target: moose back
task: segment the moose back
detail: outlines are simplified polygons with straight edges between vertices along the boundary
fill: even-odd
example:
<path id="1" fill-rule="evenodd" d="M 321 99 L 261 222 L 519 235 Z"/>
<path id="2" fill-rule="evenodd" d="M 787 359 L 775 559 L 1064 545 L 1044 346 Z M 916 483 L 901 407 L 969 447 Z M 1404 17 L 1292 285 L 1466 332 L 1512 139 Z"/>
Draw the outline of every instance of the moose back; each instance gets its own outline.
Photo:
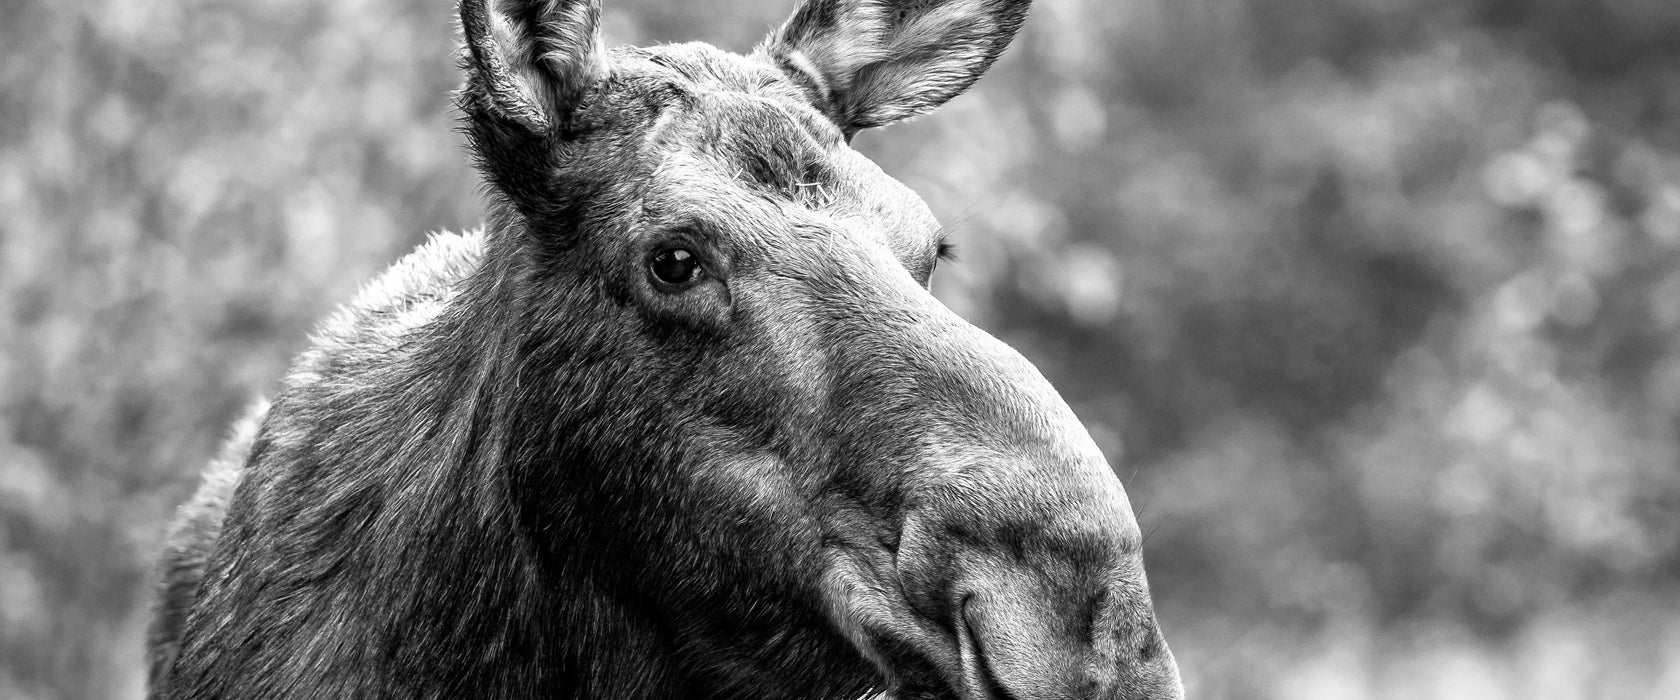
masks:
<path id="1" fill-rule="evenodd" d="M 944 247 L 941 229 L 919 198 L 847 145 L 856 132 L 927 112 L 967 89 L 1002 52 L 1026 17 L 1028 0 L 808 0 L 746 57 L 699 44 L 603 49 L 597 1 L 462 0 L 462 127 L 487 188 L 487 225 L 475 233 L 438 235 L 385 273 L 322 325 L 271 401 L 248 417 L 181 513 L 168 542 L 149 652 L 153 697 L 820 698 L 1179 698 L 1177 668 L 1158 630 L 1142 567 L 1139 530 L 1120 483 L 1066 404 L 1026 359 L 945 309 L 926 289 Z"/>

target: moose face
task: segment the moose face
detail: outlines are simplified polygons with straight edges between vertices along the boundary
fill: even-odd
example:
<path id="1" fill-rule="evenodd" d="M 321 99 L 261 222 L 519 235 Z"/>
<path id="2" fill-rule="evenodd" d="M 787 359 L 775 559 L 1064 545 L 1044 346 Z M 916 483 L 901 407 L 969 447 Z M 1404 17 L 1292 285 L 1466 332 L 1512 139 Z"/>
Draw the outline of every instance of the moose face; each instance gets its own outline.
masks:
<path id="1" fill-rule="evenodd" d="M 1141 563 L 1139 531 L 1120 484 L 1074 415 L 1037 371 L 1014 351 L 949 312 L 926 289 L 943 246 L 940 227 L 920 199 L 847 145 L 854 132 L 927 111 L 967 88 L 1005 47 L 1027 10 L 1025 0 L 809 0 L 750 57 L 699 45 L 599 49 L 595 2 L 468 2 L 461 11 L 470 53 L 462 101 L 474 150 L 491 188 L 493 233 L 485 258 L 502 263 L 521 309 L 522 353 L 532 358 L 518 382 L 543 409 L 524 413 L 510 452 L 530 456 L 513 480 L 522 516 L 556 585 L 589 601 L 572 625 L 616 625 L 633 633 L 622 658 L 667 657 L 665 672 L 704 686 L 703 697 L 847 697 L 883 687 L 898 697 L 1025 698 L 1178 698 L 1177 670 L 1154 621 Z"/>

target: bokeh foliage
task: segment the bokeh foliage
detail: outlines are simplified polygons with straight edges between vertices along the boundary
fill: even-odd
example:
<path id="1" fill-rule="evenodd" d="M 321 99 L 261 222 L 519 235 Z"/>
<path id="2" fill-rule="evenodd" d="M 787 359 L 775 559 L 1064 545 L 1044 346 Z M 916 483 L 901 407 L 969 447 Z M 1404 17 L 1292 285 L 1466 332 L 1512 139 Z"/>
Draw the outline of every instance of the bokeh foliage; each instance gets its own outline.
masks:
<path id="1" fill-rule="evenodd" d="M 1646 0 L 1040 0 L 1026 31 L 987 80 L 935 116 L 860 137 L 857 144 L 921 193 L 955 230 L 962 262 L 942 269 L 935 290 L 957 311 L 1023 350 L 1061 388 L 1125 478 L 1143 524 L 1159 611 L 1194 698 L 1675 698 L 1680 688 L 1680 2 Z M 167 518 L 239 409 L 272 386 L 312 323 L 430 230 L 475 226 L 480 205 L 447 108 L 454 77 L 451 3 L 385 0 L 0 0 L 0 592 L 0 698 L 138 697 L 149 570 Z M 742 51 L 789 10 L 787 2 L 606 0 L 611 43 L 701 39 Z"/>

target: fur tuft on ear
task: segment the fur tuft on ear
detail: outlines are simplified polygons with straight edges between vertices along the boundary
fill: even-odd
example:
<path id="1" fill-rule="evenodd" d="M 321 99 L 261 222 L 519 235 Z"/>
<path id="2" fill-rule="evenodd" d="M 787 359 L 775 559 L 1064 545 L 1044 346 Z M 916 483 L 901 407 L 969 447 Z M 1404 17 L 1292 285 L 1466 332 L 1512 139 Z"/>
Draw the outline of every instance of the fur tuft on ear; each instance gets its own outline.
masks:
<path id="1" fill-rule="evenodd" d="M 459 10 L 467 52 L 463 64 L 468 76 L 462 106 L 487 110 L 538 135 L 558 128 L 575 107 L 585 90 L 607 74 L 599 33 L 599 0 L 461 0 Z"/>
<path id="2" fill-rule="evenodd" d="M 861 129 L 884 125 L 930 111 L 969 88 L 1005 49 L 1023 23 L 1031 0 L 805 0 L 788 21 L 761 43 L 756 52 L 770 59 L 809 91 L 814 102 L 831 116 L 848 136 Z"/>

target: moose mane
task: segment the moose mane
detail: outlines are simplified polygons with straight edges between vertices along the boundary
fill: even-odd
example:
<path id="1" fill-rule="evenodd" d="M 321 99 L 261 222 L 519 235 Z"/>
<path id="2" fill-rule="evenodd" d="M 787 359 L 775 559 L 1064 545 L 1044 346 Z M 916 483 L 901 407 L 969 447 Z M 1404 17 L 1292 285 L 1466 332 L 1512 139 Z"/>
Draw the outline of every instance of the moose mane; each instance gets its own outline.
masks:
<path id="1" fill-rule="evenodd" d="M 353 695 L 381 688 L 393 678 L 416 678 L 415 688 L 491 689 L 542 677 L 551 667 L 554 616 L 522 613 L 547 608 L 549 597 L 535 595 L 538 575 L 509 490 L 506 414 L 515 411 L 506 366 L 518 342 L 504 332 L 518 326 L 481 316 L 509 314 L 514 307 L 460 302 L 482 296 L 507 296 L 499 265 L 478 266 L 484 233 L 439 236 L 376 281 L 317 331 L 311 349 L 296 362 L 250 449 L 242 488 L 232 495 L 221 543 L 238 557 L 222 570 L 266 568 L 264 585 L 254 590 L 209 585 L 198 610 L 238 609 L 256 612 L 222 622 L 250 644 L 217 650 L 219 655 L 257 654 L 284 666 L 250 665 L 241 687 L 277 697 L 302 690 L 285 686 L 288 678 L 329 678 L 337 686 L 320 689 Z M 194 658 L 176 668 L 176 691 L 196 696 L 225 696 L 232 689 L 198 685 L 230 679 L 193 673 Z M 502 648 L 495 656 L 443 652 L 460 649 L 448 641 L 467 633 Z M 235 594 L 253 597 L 221 606 L 214 596 Z M 387 674 L 367 672 L 378 664 L 394 664 Z M 294 537 L 274 537 L 283 521 Z M 329 577 L 352 585 L 320 586 Z M 461 285 L 435 285 L 438 275 Z M 330 629 L 332 640 L 316 638 Z"/>

